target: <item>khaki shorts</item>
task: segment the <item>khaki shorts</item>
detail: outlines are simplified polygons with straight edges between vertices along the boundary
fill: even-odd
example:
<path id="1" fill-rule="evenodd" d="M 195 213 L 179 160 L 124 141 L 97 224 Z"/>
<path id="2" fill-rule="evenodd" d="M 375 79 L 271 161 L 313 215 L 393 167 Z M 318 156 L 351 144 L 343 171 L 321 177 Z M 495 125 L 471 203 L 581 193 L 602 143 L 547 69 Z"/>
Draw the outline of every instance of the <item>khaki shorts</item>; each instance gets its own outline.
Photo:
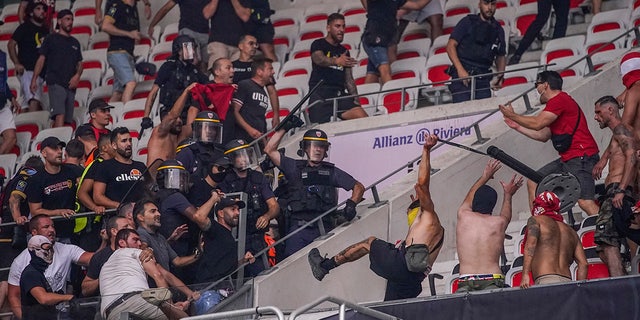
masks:
<path id="1" fill-rule="evenodd" d="M 208 64 L 206 69 L 211 69 L 215 61 L 220 58 L 227 58 L 233 61 L 237 60 L 239 58 L 240 54 L 239 48 L 236 46 L 232 46 L 219 42 L 212 42 L 207 45 L 207 52 L 209 56 Z"/>
<path id="2" fill-rule="evenodd" d="M 561 275 L 554 274 L 550 274 L 548 275 L 542 275 L 535 279 L 535 284 L 538 285 L 548 284 L 559 283 L 571 282 L 573 280 L 571 279 Z"/>

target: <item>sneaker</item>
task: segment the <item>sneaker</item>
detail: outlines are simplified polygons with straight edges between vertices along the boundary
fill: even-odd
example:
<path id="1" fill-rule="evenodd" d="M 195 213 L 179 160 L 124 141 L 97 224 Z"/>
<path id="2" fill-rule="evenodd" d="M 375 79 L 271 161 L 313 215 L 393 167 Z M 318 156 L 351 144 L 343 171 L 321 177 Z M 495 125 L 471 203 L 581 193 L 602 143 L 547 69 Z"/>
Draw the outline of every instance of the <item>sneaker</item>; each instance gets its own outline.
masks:
<path id="1" fill-rule="evenodd" d="M 142 298 L 149 303 L 158 306 L 164 302 L 171 299 L 172 295 L 171 291 L 167 288 L 154 288 L 145 290 L 140 293 Z"/>
<path id="2" fill-rule="evenodd" d="M 317 248 L 312 248 L 308 255 L 308 260 L 312 270 L 313 275 L 318 281 L 322 281 L 322 280 L 329 272 L 328 270 L 324 269 L 321 265 L 324 259 Z"/>
<path id="3" fill-rule="evenodd" d="M 512 65 L 517 64 L 520 62 L 521 56 L 519 55 L 515 55 L 515 54 L 509 59 L 508 64 L 508 65 Z"/>

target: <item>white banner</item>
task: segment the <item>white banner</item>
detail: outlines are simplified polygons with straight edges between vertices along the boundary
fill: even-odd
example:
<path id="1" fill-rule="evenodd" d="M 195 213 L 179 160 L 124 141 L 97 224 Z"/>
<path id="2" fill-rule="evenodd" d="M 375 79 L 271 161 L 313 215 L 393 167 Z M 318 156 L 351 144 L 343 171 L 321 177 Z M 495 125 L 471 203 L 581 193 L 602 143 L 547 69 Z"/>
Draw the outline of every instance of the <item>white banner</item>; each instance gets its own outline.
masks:
<path id="1" fill-rule="evenodd" d="M 410 124 L 402 126 L 369 130 L 328 137 L 331 144 L 328 160 L 357 179 L 366 187 L 407 163 L 420 155 L 425 133 L 436 134 L 441 140 L 447 140 L 459 134 L 462 137 L 475 136 L 474 130 L 463 130 L 487 114 L 480 114 L 464 117 L 454 118 L 430 122 Z M 407 174 L 412 168 L 401 170 L 401 171 L 378 185 L 379 191 Z M 497 113 L 484 121 L 484 125 L 502 119 L 501 113 Z M 348 198 L 351 193 L 340 189 L 340 202 Z M 433 156 L 437 156 L 452 146 L 443 146 L 434 151 Z"/>

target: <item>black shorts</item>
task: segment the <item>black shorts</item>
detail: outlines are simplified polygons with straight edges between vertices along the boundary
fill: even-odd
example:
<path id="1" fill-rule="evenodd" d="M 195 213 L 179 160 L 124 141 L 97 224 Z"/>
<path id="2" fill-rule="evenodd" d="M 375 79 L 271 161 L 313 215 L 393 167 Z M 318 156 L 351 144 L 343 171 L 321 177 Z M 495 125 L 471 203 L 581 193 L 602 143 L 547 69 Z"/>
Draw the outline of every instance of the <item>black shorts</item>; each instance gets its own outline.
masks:
<path id="1" fill-rule="evenodd" d="M 309 117 L 312 123 L 323 123 L 330 122 L 333 115 L 333 100 L 328 100 L 325 102 L 316 104 L 309 108 Z M 348 95 L 343 88 L 333 87 L 325 87 L 327 86 L 318 88 L 310 97 L 309 104 L 310 105 L 317 100 L 330 99 Z M 351 109 L 356 106 L 354 99 L 348 98 L 344 99 L 338 99 L 337 116 L 341 118 L 342 113 Z"/>
<path id="2" fill-rule="evenodd" d="M 275 33 L 274 27 L 270 21 L 268 24 L 257 23 L 253 22 L 249 22 L 248 25 L 249 32 L 248 33 L 254 36 L 259 44 L 263 44 L 267 43 L 272 45 Z"/>
<path id="3" fill-rule="evenodd" d="M 404 246 L 397 248 L 392 244 L 376 238 L 371 244 L 369 256 L 370 262 L 370 269 L 379 276 L 388 280 L 384 301 L 402 299 L 415 298 L 422 292 L 422 282 L 425 277 L 424 273 L 410 272 L 407 268 L 405 258 L 405 250 Z"/>

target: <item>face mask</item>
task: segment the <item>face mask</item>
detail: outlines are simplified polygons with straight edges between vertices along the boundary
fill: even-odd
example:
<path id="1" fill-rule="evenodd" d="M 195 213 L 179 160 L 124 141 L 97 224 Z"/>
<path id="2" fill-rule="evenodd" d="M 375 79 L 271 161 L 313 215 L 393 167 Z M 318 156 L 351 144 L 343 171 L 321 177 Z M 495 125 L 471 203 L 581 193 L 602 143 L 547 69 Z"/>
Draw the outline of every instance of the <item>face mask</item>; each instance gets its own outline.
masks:
<path id="1" fill-rule="evenodd" d="M 28 245 L 28 249 L 35 254 L 35 256 L 40 258 L 46 262 L 47 264 L 51 264 L 53 260 L 53 246 L 49 239 L 43 236 L 39 235 L 35 235 L 29 240 Z"/>

